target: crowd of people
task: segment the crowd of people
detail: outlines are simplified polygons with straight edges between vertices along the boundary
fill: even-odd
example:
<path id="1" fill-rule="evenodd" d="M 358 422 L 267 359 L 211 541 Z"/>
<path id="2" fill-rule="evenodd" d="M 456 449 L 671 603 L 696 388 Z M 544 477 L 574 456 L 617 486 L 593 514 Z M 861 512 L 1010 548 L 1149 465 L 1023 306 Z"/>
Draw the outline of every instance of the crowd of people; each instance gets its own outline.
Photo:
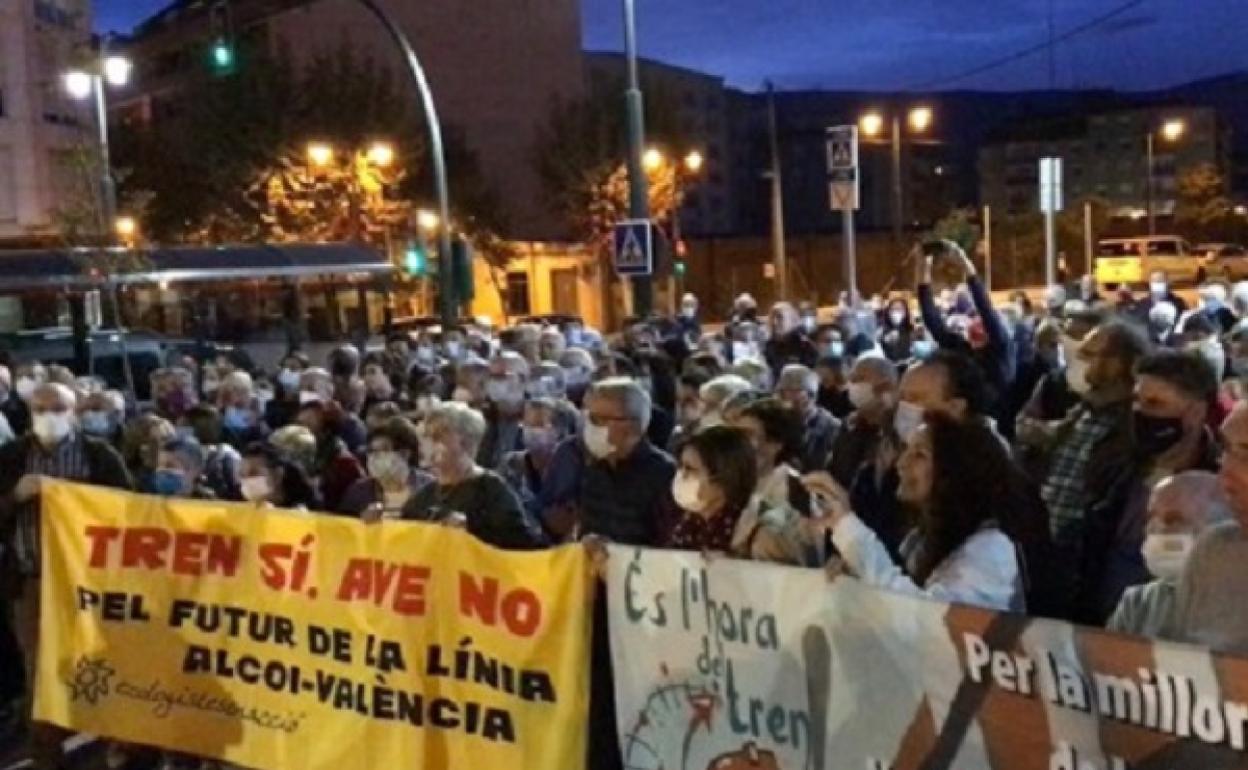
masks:
<path id="1" fill-rule="evenodd" d="M 57 477 L 175 497 L 218 499 L 362 519 L 423 521 L 458 527 L 500 549 L 536 549 L 583 541 L 600 567 L 604 542 L 687 550 L 827 571 L 830 580 L 856 579 L 881 588 L 1001 611 L 1022 612 L 1235 652 L 1248 652 L 1248 614 L 1231 600 L 1248 578 L 1239 568 L 1248 550 L 1248 284 L 1203 283 L 1191 309 L 1158 273 L 1144 286 L 1103 293 L 1090 278 L 1048 289 L 1041 303 L 1019 291 L 997 307 L 966 254 L 947 244 L 919 259 L 915 291 L 826 309 L 778 301 L 764 316 L 749 295 L 737 297 L 723 326 L 704 324 L 697 298 L 686 294 L 676 317 L 631 318 L 611 341 L 579 323 L 494 329 L 485 324 L 390 336 L 381 350 L 336 347 L 323 363 L 292 350 L 274 371 L 263 371 L 239 352 L 203 362 L 183 357 L 152 375 L 152 404 L 141 409 L 89 377 L 27 360 L 0 367 L 0 508 L 10 611 L 3 619 L 0 688 L 16 711 L 29 692 L 39 613 L 39 498 L 41 478 Z M 603 601 L 596 604 L 591 701 L 591 767 L 618 767 Z M 57 762 L 33 728 L 37 762 Z M 943 288 L 932 285 L 934 271 L 963 275 Z"/>

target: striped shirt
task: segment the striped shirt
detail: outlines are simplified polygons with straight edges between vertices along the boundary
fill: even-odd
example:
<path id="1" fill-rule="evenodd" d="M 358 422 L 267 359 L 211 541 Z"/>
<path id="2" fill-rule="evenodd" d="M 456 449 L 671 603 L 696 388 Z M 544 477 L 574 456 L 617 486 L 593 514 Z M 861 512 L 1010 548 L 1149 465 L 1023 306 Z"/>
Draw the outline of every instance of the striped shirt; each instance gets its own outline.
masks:
<path id="1" fill-rule="evenodd" d="M 32 442 L 26 457 L 25 473 L 75 481 L 85 481 L 89 479 L 90 467 L 84 440 L 75 432 L 50 450 L 46 450 L 37 442 Z M 37 577 L 40 571 L 40 499 L 36 497 L 17 507 L 13 544 L 14 552 L 20 574 L 26 577 Z"/>

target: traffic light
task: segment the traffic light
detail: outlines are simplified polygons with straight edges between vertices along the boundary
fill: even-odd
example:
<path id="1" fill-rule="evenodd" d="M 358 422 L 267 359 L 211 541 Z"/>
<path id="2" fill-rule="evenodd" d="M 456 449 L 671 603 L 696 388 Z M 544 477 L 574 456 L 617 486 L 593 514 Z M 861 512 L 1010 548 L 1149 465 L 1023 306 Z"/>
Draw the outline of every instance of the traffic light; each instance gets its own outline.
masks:
<path id="1" fill-rule="evenodd" d="M 218 74 L 229 74 L 234 71 L 235 61 L 235 52 L 233 47 L 225 38 L 218 38 L 211 48 L 211 65 L 214 71 Z"/>
<path id="2" fill-rule="evenodd" d="M 451 251 L 451 265 L 453 285 L 457 300 L 462 304 L 471 301 L 475 295 L 471 250 L 465 239 L 457 238 L 452 242 Z"/>
<path id="3" fill-rule="evenodd" d="M 408 275 L 414 277 L 426 277 L 428 270 L 428 260 L 426 247 L 422 244 L 418 243 L 411 243 L 407 248 L 405 252 L 405 269 Z"/>
<path id="4" fill-rule="evenodd" d="M 673 271 L 675 276 L 683 278 L 686 273 L 686 263 L 682 260 L 676 260 L 673 265 Z"/>

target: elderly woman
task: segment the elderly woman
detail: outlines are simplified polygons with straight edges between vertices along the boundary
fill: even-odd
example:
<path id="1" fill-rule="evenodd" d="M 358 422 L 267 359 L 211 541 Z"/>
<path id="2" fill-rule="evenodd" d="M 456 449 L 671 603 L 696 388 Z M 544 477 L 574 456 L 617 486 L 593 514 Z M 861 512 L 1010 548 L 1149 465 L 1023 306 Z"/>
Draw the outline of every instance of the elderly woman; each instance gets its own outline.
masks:
<path id="1" fill-rule="evenodd" d="M 298 424 L 292 424 L 279 429 L 271 434 L 267 443 L 297 466 L 306 476 L 313 477 L 317 459 L 317 440 L 315 434 L 305 426 Z"/>
<path id="2" fill-rule="evenodd" d="M 205 457 L 203 447 L 192 437 L 175 437 L 164 442 L 160 447 L 157 460 L 157 466 L 151 477 L 149 492 L 164 496 L 208 500 L 217 498 L 214 492 L 202 484 L 202 475 Z"/>
<path id="3" fill-rule="evenodd" d="M 125 397 L 117 390 L 94 391 L 79 401 L 79 423 L 83 431 L 88 434 L 106 441 L 116 447 L 120 444 L 125 415 Z"/>
<path id="4" fill-rule="evenodd" d="M 508 453 L 498 469 L 503 477 L 520 498 L 528 514 L 536 521 L 540 520 L 540 498 L 543 479 L 557 444 L 574 432 L 575 426 L 560 418 L 559 407 L 555 400 L 548 398 L 531 398 L 525 404 L 521 426 L 523 449 Z"/>
<path id="5" fill-rule="evenodd" d="M 242 460 L 238 450 L 223 441 L 222 434 L 222 425 L 220 413 L 214 406 L 201 403 L 187 411 L 181 422 L 202 446 L 204 454 L 203 469 L 203 482 L 219 499 L 236 500 L 242 499 L 239 487 L 239 472 Z"/>
<path id="6" fill-rule="evenodd" d="M 313 485 L 303 470 L 275 447 L 269 444 L 256 443 L 244 448 L 240 487 L 243 499 L 256 505 L 295 509 L 317 510 L 321 508 L 318 495 Z"/>
<path id="7" fill-rule="evenodd" d="M 166 440 L 173 438 L 176 434 L 173 424 L 156 414 L 144 414 L 126 426 L 122 441 L 122 455 L 134 479 L 138 489 L 150 489 L 150 478 L 156 467 L 159 448 Z"/>
<path id="8" fill-rule="evenodd" d="M 449 401 L 432 409 L 425 421 L 425 444 L 429 470 L 434 474 L 435 482 L 418 491 L 402 508 L 402 518 L 410 520 L 437 521 L 463 527 L 477 538 L 496 547 L 515 549 L 537 548 L 545 543 L 539 527 L 526 513 L 518 497 L 497 473 L 479 466 L 474 460 L 486 430 L 486 421 L 480 413 L 464 404 Z"/>
<path id="9" fill-rule="evenodd" d="M 371 519 L 399 517 L 403 507 L 414 494 L 432 481 L 431 476 L 415 468 L 419 457 L 420 433 L 418 428 L 405 418 L 395 416 L 370 433 L 366 466 L 368 476 L 353 483 L 344 493 L 338 507 L 339 512 Z"/>
<path id="10" fill-rule="evenodd" d="M 218 391 L 217 400 L 222 417 L 223 436 L 226 442 L 237 448 L 263 439 L 268 433 L 268 429 L 263 419 L 263 413 L 256 398 L 253 380 L 249 374 L 238 369 L 224 377 Z"/>

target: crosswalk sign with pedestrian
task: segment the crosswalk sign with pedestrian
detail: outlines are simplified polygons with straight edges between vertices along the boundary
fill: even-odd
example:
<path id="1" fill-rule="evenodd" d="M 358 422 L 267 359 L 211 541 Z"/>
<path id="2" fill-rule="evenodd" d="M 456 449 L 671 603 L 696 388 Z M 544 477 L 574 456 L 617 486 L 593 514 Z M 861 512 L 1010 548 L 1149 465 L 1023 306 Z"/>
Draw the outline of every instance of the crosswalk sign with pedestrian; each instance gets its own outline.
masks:
<path id="1" fill-rule="evenodd" d="M 613 251 L 615 270 L 620 275 L 644 276 L 652 274 L 654 267 L 654 250 L 653 223 L 648 220 L 624 220 L 614 227 Z"/>

